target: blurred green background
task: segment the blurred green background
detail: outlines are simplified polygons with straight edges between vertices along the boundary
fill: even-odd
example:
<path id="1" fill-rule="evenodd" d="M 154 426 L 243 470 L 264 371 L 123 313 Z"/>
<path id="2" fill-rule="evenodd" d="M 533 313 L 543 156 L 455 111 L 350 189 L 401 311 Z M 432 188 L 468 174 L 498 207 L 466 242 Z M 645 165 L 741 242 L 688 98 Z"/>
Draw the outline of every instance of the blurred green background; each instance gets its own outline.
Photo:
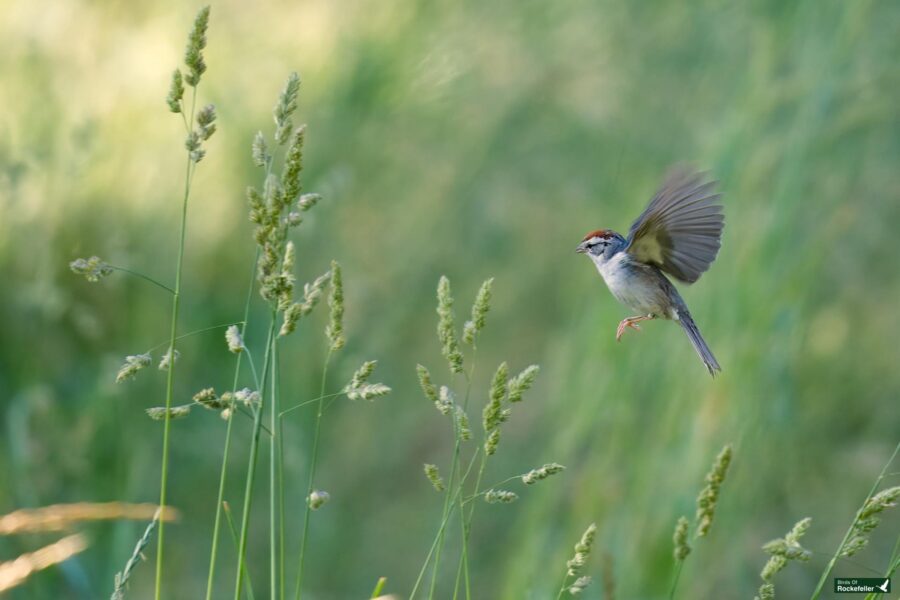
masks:
<path id="1" fill-rule="evenodd" d="M 900 3 L 886 1 L 616 2 L 594 0 L 474 2 L 357 1 L 248 3 L 231 0 L 213 4 L 202 98 L 218 105 L 220 126 L 196 175 L 189 220 L 182 332 L 239 319 L 254 252 L 243 189 L 260 178 L 248 155 L 253 133 L 271 130 L 271 107 L 290 70 L 302 73 L 300 120 L 309 123 L 304 187 L 327 197 L 297 232 L 299 280 L 312 279 L 334 258 L 344 264 L 349 342 L 332 370 L 336 390 L 364 358 L 379 359 L 378 375 L 395 393 L 372 404 L 338 401 L 327 413 L 319 484 L 334 500 L 315 516 L 307 591 L 315 599 L 365 598 L 379 575 L 389 577 L 388 591 L 408 593 L 438 523 L 441 501 L 420 473 L 423 461 L 447 466 L 452 446 L 449 425 L 419 393 L 414 368 L 421 361 L 444 383 L 449 378 L 435 338 L 434 289 L 441 273 L 452 278 L 460 321 L 483 278 L 495 277 L 495 302 L 478 354 L 477 406 L 497 363 L 543 365 L 539 382 L 513 416 L 486 480 L 493 481 L 553 460 L 570 467 L 564 474 L 527 489 L 513 506 L 478 506 L 472 548 L 475 597 L 521 599 L 554 596 L 573 545 L 590 521 L 599 523 L 598 544 L 587 573 L 599 576 L 602 554 L 609 554 L 620 598 L 663 598 L 672 576 L 671 533 L 677 516 L 691 513 L 703 476 L 723 443 L 734 442 L 736 455 L 710 537 L 697 543 L 682 575 L 681 598 L 749 598 L 759 585 L 760 546 L 806 515 L 814 518 L 805 545 L 817 552 L 808 565 L 791 565 L 775 582 L 783 598 L 806 597 L 899 436 L 900 140 Z M 112 382 L 122 357 L 165 342 L 170 299 L 158 289 L 118 274 L 94 286 L 68 272 L 68 260 L 89 254 L 173 281 L 183 163 L 182 126 L 163 101 L 197 5 L 179 2 L 7 0 L 0 8 L 0 419 L 0 511 L 72 501 L 153 501 L 157 498 L 161 425 L 146 418 L 144 408 L 162 403 L 165 378 L 155 369 L 122 386 Z M 659 321 L 615 344 L 615 325 L 628 313 L 611 298 L 590 262 L 572 252 L 585 231 L 603 226 L 626 232 L 672 162 L 706 167 L 721 181 L 727 222 L 720 257 L 698 284 L 681 290 L 725 372 L 712 381 L 676 325 Z M 171 500 L 184 517 L 168 529 L 167 593 L 172 598 L 199 598 L 205 582 L 224 423 L 210 412 L 173 424 Z M 88 527 L 92 546 L 76 559 L 37 575 L 9 598 L 105 598 L 144 525 L 120 523 Z M 285 406 L 315 396 L 324 355 L 322 310 L 290 337 L 281 354 Z M 176 386 L 183 399 L 204 386 L 228 387 L 233 362 L 218 331 L 185 339 Z M 300 531 L 312 410 L 291 413 L 286 440 L 291 551 Z M 900 514 L 888 514 L 869 547 L 834 574 L 859 577 L 883 571 L 900 529 Z M 262 478 L 250 553 L 259 597 L 264 595 L 268 558 Z M 241 421 L 227 498 L 239 507 L 249 426 Z M 53 537 L 0 538 L 0 561 L 36 548 Z M 224 536 L 218 598 L 230 594 L 234 552 Z M 134 575 L 130 596 L 146 598 L 152 591 L 152 560 Z M 265 315 L 256 301 L 247 343 L 260 347 Z M 899 484 L 896 464 L 885 484 Z M 583 597 L 603 597 L 598 583 Z"/>

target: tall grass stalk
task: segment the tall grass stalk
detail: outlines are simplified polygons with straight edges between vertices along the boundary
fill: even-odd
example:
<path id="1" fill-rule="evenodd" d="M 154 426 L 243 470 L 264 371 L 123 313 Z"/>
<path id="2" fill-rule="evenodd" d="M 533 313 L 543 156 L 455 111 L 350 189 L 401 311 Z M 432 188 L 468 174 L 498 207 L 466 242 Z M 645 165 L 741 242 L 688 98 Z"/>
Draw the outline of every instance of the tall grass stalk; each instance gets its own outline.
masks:
<path id="1" fill-rule="evenodd" d="M 284 600 L 285 596 L 285 514 L 284 465 L 283 420 L 280 410 L 280 382 L 278 376 L 278 365 L 277 354 L 273 361 L 273 388 L 275 401 L 273 403 L 273 419 L 277 413 L 277 429 L 273 429 L 275 439 L 277 443 L 278 511 L 279 537 L 278 561 L 279 577 L 279 599 Z"/>
<path id="2" fill-rule="evenodd" d="M 235 550 L 237 552 L 239 545 L 238 535 L 234 524 L 230 509 L 227 503 L 223 502 L 224 513 Z M 245 572 L 245 584 L 247 588 L 248 600 L 255 600 L 255 595 L 253 591 L 252 581 L 250 577 L 249 573 Z"/>
<path id="3" fill-rule="evenodd" d="M 177 326 L 180 304 L 181 285 L 187 220 L 187 210 L 193 174 L 193 162 L 189 156 L 187 162 L 184 193 L 182 205 L 181 220 L 175 284 L 172 303 L 170 335 L 170 343 L 169 347 L 174 355 L 177 335 Z M 176 361 L 172 360 L 167 373 L 166 393 L 161 465 L 160 498 L 159 502 L 160 506 L 165 506 L 167 501 L 168 461 L 169 453 L 169 443 L 172 401 L 174 388 L 174 374 Z M 155 600 L 160 600 L 163 571 L 165 528 L 164 521 L 160 521 L 159 527 L 157 551 L 155 591 Z M 195 112 L 196 92 L 192 93 L 191 116 Z"/>
<path id="4" fill-rule="evenodd" d="M 886 579 L 891 578 L 896 570 L 900 567 L 900 537 L 898 537 L 888 562 L 888 566 L 883 577 Z M 876 600 L 884 595 L 880 592 L 876 593 L 871 593 L 866 596 L 865 600 Z"/>
<path id="5" fill-rule="evenodd" d="M 258 451 L 268 378 L 277 317 L 277 312 L 273 310 L 270 316 L 270 322 L 266 339 L 265 352 L 260 389 L 260 402 L 254 414 L 254 419 L 247 475 L 245 485 L 245 490 L 238 550 L 238 564 L 235 587 L 235 600 L 240 600 L 246 559 L 246 550 L 249 533 L 249 522 L 252 499 L 252 492 L 255 479 Z"/>
<path id="6" fill-rule="evenodd" d="M 441 521 L 438 532 L 436 535 L 421 567 L 416 580 L 409 596 L 409 600 L 414 599 L 423 580 L 428 567 L 439 543 L 440 533 L 445 529 L 462 493 L 462 489 L 458 487 L 452 503 L 452 507 L 446 516 Z M 463 476 L 463 480 L 467 478 L 477 460 L 480 449 L 476 449 Z"/>
<path id="7" fill-rule="evenodd" d="M 831 573 L 836 563 L 852 534 L 857 521 L 859 517 L 859 512 L 849 527 L 845 535 L 829 561 L 819 580 L 810 600 L 816 600 L 821 593 L 827 579 Z M 900 443 L 899 441 L 893 452 L 875 481 L 868 494 L 860 507 L 864 507 L 873 496 L 884 478 L 890 466 L 900 451 Z"/>
<path id="8" fill-rule="evenodd" d="M 304 517 L 301 538 L 301 545 L 298 560 L 298 568 L 295 589 L 295 599 L 300 600 L 302 593 L 302 583 L 306 550 L 308 539 L 310 517 L 312 510 L 309 500 L 314 488 L 322 420 L 325 396 L 325 390 L 329 364 L 334 350 L 330 346 L 324 362 L 321 379 L 321 383 L 316 415 L 310 460 L 308 484 L 305 499 Z"/>
<path id="9" fill-rule="evenodd" d="M 278 496 L 277 489 L 281 474 L 280 463 L 280 455 L 277 451 L 280 444 L 280 436 L 277 428 L 278 424 L 277 417 L 280 409 L 278 401 L 277 384 L 277 339 L 272 339 L 272 380 L 270 386 L 271 396 L 270 419 L 270 515 L 270 596 L 275 599 L 277 592 L 278 563 L 277 565 L 279 532 L 279 519 L 277 509 L 277 500 Z"/>
<path id="10" fill-rule="evenodd" d="M 458 597 L 461 574 L 464 575 L 466 598 L 470 598 L 471 591 L 468 564 L 468 544 L 475 505 L 473 502 L 467 518 L 466 516 L 461 494 L 458 498 L 462 538 L 461 547 L 461 553 L 453 595 L 454 600 Z M 466 377 L 466 388 L 463 406 L 464 413 L 468 410 L 472 382 L 474 377 L 477 360 L 477 348 L 473 339 L 472 365 Z M 477 496 L 479 492 L 479 487 L 483 476 L 487 454 L 481 454 L 481 462 L 472 496 Z M 454 419 L 455 432 L 457 439 L 461 440 L 457 420 Z M 464 487 L 465 479 L 460 478 L 460 491 Z"/>
<path id="11" fill-rule="evenodd" d="M 212 600 L 213 589 L 217 556 L 218 540 L 222 517 L 225 487 L 226 483 L 228 458 L 233 427 L 234 411 L 231 411 L 228 416 L 224 441 L 215 516 L 214 523 L 207 583 L 206 600 Z M 245 304 L 243 322 L 241 326 L 241 338 L 245 337 L 255 279 L 256 263 L 258 259 L 258 249 L 257 256 L 252 265 Z M 233 395 L 238 387 L 242 358 L 246 350 L 237 354 L 231 390 Z"/>
<path id="12" fill-rule="evenodd" d="M 460 495 L 463 488 L 463 482 L 462 478 L 458 476 L 458 468 L 460 456 L 462 439 L 459 433 L 459 429 L 456 421 L 454 417 L 453 422 L 453 426 L 455 441 L 453 454 L 450 471 L 450 477 L 445 494 L 441 524 L 437 534 L 437 543 L 428 598 L 431 600 L 434 596 L 437 581 L 439 574 L 439 569 L 445 533 L 446 523 L 450 515 L 451 498 L 453 494 L 455 480 Z"/>
<path id="13" fill-rule="evenodd" d="M 167 492 L 170 424 L 176 362 L 176 345 L 187 222 L 187 213 L 193 177 L 197 165 L 205 153 L 201 144 L 215 132 L 215 110 L 210 104 L 197 114 L 197 130 L 192 129 L 196 112 L 197 88 L 206 69 L 202 54 L 205 47 L 210 9 L 208 5 L 198 12 L 189 36 L 184 60 L 188 73 L 183 79 L 180 70 L 175 71 L 167 101 L 171 111 L 182 114 L 187 135 L 185 146 L 187 153 L 175 282 L 172 302 L 169 353 L 170 358 L 167 375 L 160 481 L 160 506 L 165 507 L 167 502 Z M 161 520 L 159 524 L 155 583 L 155 599 L 160 600 L 163 577 L 165 521 Z M 192 89 L 190 113 L 185 117 L 183 97 L 185 80 Z"/>

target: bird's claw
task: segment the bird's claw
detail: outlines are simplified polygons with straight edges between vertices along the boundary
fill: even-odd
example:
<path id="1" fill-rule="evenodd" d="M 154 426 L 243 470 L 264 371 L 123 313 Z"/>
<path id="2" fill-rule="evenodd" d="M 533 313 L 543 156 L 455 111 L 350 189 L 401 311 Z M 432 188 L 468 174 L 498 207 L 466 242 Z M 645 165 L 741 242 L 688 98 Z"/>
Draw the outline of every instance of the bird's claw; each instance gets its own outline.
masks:
<path id="1" fill-rule="evenodd" d="M 616 341 L 619 342 L 625 331 L 629 327 L 637 331 L 640 331 L 640 326 L 635 322 L 630 319 L 623 319 L 618 326 L 616 336 Z"/>

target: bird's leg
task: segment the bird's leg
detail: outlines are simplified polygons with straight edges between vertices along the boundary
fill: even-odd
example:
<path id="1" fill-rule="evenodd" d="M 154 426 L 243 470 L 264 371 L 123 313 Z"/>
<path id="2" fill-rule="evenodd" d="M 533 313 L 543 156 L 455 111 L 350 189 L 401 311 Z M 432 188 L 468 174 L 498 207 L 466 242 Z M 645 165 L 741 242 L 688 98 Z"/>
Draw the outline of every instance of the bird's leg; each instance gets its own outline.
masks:
<path id="1" fill-rule="evenodd" d="M 622 320 L 618 326 L 616 336 L 616 340 L 619 341 L 627 328 L 632 328 L 639 332 L 640 328 L 637 323 L 642 321 L 655 319 L 655 315 L 650 315 L 630 317 Z"/>

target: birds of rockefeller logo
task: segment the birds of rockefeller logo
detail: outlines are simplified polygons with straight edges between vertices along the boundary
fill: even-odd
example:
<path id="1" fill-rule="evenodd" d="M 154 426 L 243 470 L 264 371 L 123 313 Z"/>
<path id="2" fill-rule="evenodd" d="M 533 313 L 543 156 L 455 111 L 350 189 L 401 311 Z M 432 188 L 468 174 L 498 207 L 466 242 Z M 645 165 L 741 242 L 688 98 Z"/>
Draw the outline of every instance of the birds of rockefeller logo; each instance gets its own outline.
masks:
<path id="1" fill-rule="evenodd" d="M 891 592 L 891 578 L 834 578 L 834 593 L 887 593 Z"/>

